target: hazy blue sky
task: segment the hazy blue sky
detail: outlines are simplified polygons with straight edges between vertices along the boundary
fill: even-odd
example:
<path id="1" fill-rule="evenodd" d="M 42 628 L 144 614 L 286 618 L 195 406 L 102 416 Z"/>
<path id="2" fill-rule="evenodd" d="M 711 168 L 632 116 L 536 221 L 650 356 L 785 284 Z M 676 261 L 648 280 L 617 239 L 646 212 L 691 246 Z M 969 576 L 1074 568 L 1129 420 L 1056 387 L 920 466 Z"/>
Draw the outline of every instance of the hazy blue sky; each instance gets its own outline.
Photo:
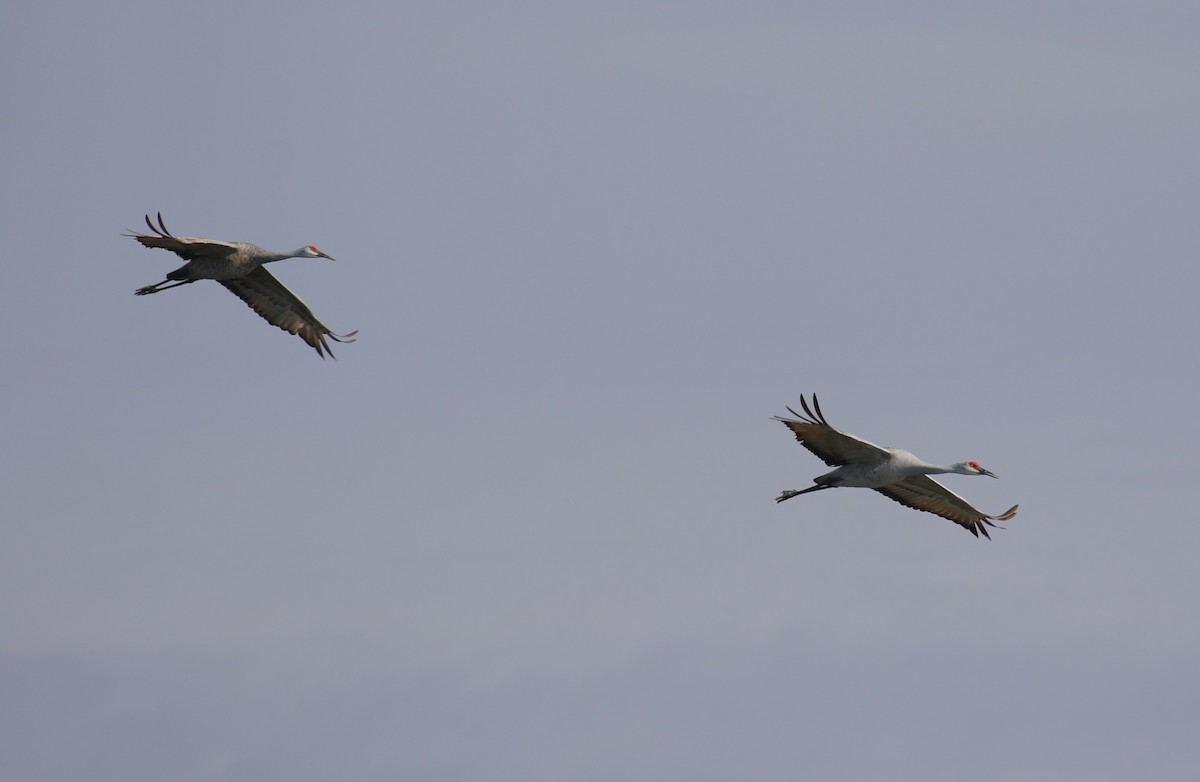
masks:
<path id="1" fill-rule="evenodd" d="M 0 13 L 3 381 L 0 577 L 0 779 L 111 782 L 150 780 L 812 780 L 939 782 L 1193 780 L 1200 765 L 1197 459 L 1197 209 L 1200 204 L 1200 7 L 1183 3 L 498 3 L 68 2 L 7 5 Z M 770 417 L 814 390 L 835 426 L 941 463 L 976 458 L 1002 480 L 947 477 L 947 484 L 993 514 L 1019 501 L 1021 513 L 989 542 L 867 491 L 824 492 L 776 506 L 772 499 L 826 469 Z M 339 261 L 286 261 L 273 269 L 335 331 L 361 330 L 327 362 L 211 282 L 135 299 L 179 262 L 119 235 L 159 209 L 177 234 L 250 241 L 280 251 L 313 242 Z"/>

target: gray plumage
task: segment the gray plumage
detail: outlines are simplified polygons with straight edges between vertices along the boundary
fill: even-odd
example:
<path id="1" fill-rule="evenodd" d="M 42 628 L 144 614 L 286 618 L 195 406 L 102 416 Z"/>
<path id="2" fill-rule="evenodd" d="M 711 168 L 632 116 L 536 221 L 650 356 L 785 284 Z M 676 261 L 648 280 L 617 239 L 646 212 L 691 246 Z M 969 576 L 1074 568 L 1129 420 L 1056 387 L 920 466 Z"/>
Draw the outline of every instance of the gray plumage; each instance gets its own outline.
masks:
<path id="1" fill-rule="evenodd" d="M 814 479 L 814 486 L 801 490 L 785 490 L 775 501 L 780 502 L 802 494 L 842 486 L 871 488 L 908 507 L 936 514 L 961 525 L 977 537 L 980 533 L 990 539 L 986 526 L 997 527 L 992 520 L 1009 520 L 1017 513 L 1017 504 L 997 517 L 984 513 L 928 476 L 947 473 L 997 476 L 971 460 L 944 467 L 924 462 L 908 451 L 882 447 L 831 427 L 823 416 L 815 393 L 813 403 L 815 415 L 802 394 L 800 402 L 806 416 L 787 408 L 796 418 L 773 417 L 788 427 L 802 445 L 835 469 Z"/>
<path id="2" fill-rule="evenodd" d="M 165 281 L 136 289 L 136 295 L 146 295 L 205 279 L 215 280 L 241 299 L 268 322 L 302 339 L 323 357 L 326 353 L 334 357 L 326 338 L 342 343 L 354 342 L 357 331 L 342 335 L 336 334 L 318 320 L 304 302 L 265 269 L 264 264 L 290 258 L 333 258 L 310 245 L 289 253 L 275 253 L 249 243 L 224 241 L 192 237 L 176 237 L 169 232 L 159 212 L 157 228 L 146 214 L 145 219 L 151 234 L 126 233 L 146 247 L 167 249 L 188 262 L 167 274 Z"/>

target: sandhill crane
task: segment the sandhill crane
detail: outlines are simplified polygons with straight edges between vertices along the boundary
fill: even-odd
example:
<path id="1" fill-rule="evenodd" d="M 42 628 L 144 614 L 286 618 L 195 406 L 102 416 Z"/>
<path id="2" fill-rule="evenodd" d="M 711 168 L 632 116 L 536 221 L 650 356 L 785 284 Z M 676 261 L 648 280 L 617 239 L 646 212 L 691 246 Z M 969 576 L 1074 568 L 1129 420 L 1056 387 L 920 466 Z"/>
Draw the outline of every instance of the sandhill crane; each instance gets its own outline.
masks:
<path id="1" fill-rule="evenodd" d="M 776 416 L 772 419 L 785 423 L 802 445 L 835 469 L 814 479 L 814 486 L 801 490 L 784 490 L 775 502 L 780 502 L 802 494 L 842 486 L 871 488 L 908 507 L 936 514 L 959 524 L 978 537 L 979 533 L 990 539 L 985 525 L 995 527 L 993 520 L 1008 520 L 1016 515 L 1017 504 L 999 516 L 985 514 L 928 476 L 949 473 L 998 477 L 972 460 L 944 467 L 927 463 L 905 450 L 881 447 L 834 428 L 826 422 L 815 394 L 811 410 L 802 394 L 800 401 L 806 416 L 787 408 L 798 420 Z"/>
<path id="2" fill-rule="evenodd" d="M 324 358 L 325 353 L 333 356 L 325 337 L 340 343 L 354 342 L 357 331 L 342 335 L 336 334 L 318 320 L 304 302 L 267 271 L 264 264 L 290 258 L 334 258 L 309 245 L 289 253 L 274 253 L 252 244 L 191 237 L 176 237 L 169 232 L 159 212 L 157 228 L 146 214 L 145 219 L 152 234 L 124 233 L 149 248 L 160 248 L 172 251 L 187 261 L 185 265 L 169 273 L 163 282 L 138 288 L 135 295 L 146 295 L 205 279 L 214 279 L 241 299 L 268 322 L 292 334 L 298 335 Z"/>

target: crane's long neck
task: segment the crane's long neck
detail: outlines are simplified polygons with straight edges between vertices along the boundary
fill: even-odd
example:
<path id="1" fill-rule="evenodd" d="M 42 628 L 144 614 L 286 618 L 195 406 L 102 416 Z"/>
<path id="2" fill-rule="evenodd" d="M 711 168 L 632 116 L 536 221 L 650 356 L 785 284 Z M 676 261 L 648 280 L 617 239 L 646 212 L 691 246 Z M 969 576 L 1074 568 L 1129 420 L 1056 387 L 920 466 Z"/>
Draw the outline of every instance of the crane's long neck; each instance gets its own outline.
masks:
<path id="1" fill-rule="evenodd" d="M 967 462 L 961 462 L 945 466 L 928 463 L 918 458 L 909 452 L 898 449 L 890 449 L 889 469 L 896 474 L 905 476 L 922 475 L 946 474 L 950 473 L 970 475 L 989 474 L 973 463 Z"/>
<path id="2" fill-rule="evenodd" d="M 956 474 L 969 475 L 990 474 L 972 468 L 970 464 L 965 462 L 957 463 L 947 466 L 935 465 L 918 460 L 908 468 L 911 474 L 923 474 L 927 475 L 940 474 Z"/>
<path id="3" fill-rule="evenodd" d="M 269 263 L 292 258 L 301 257 L 301 250 L 284 253 L 266 252 L 262 258 L 261 263 Z"/>
<path id="4" fill-rule="evenodd" d="M 914 459 L 908 464 L 904 465 L 903 472 L 910 475 L 927 475 L 952 473 L 957 471 L 954 467 L 931 464 L 918 459 Z"/>

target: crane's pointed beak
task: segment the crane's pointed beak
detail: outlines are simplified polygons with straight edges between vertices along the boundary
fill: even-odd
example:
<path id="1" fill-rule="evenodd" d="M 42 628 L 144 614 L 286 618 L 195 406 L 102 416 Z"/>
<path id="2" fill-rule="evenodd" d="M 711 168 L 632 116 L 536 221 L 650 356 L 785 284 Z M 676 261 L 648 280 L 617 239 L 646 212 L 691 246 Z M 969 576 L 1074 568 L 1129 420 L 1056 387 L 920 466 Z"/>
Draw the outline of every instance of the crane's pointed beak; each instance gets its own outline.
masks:
<path id="1" fill-rule="evenodd" d="M 980 474 L 998 479 L 997 475 L 986 469 L 980 467 Z"/>
<path id="2" fill-rule="evenodd" d="M 323 252 L 319 252 L 320 256 L 335 262 L 336 259 L 334 257 Z"/>

